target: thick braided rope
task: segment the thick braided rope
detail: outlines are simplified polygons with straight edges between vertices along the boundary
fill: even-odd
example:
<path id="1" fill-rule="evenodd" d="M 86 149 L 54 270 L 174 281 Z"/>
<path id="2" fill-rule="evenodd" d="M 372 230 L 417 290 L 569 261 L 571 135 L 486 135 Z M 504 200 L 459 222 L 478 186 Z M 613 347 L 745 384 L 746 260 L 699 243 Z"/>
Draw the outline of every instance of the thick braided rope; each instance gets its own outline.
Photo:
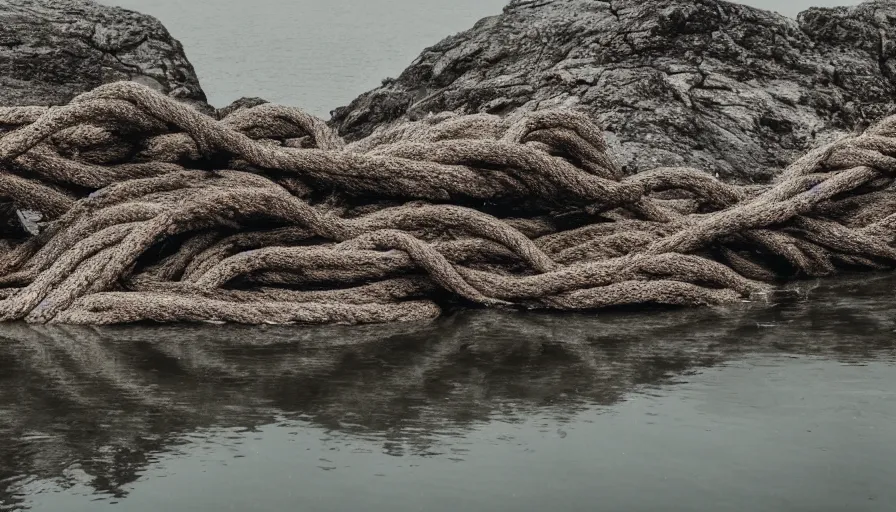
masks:
<path id="1" fill-rule="evenodd" d="M 375 133 L 366 139 L 347 144 L 322 121 L 296 109 L 264 104 L 214 119 L 138 84 L 123 82 L 100 87 L 65 106 L 0 108 L 0 195 L 20 210 L 37 211 L 43 218 L 38 235 L 9 237 L 0 244 L 0 318 L 9 321 L 103 324 L 146 320 L 263 323 L 355 323 L 408 321 L 437 316 L 446 306 L 485 306 L 577 310 L 641 304 L 694 305 L 720 304 L 766 297 L 775 281 L 861 269 L 889 269 L 896 263 L 896 197 L 891 188 L 896 165 L 896 117 L 886 119 L 866 132 L 809 152 L 767 186 L 740 186 L 723 183 L 701 170 L 664 167 L 624 178 L 609 157 L 601 130 L 581 114 L 564 110 L 508 116 L 442 114 Z"/>

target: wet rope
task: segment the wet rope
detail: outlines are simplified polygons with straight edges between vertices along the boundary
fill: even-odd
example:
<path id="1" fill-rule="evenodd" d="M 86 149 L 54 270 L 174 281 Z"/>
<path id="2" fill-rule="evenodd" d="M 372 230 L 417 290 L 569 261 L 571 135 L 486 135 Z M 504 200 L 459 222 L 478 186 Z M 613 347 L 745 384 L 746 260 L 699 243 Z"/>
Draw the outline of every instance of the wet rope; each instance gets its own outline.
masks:
<path id="1" fill-rule="evenodd" d="M 828 275 L 848 270 L 892 268 L 896 262 L 896 196 L 891 189 L 896 165 L 896 116 L 865 131 L 806 154 L 769 185 L 738 186 L 721 182 L 700 169 L 663 168 L 625 177 L 612 162 L 601 130 L 582 114 L 569 111 L 534 112 L 509 116 L 441 114 L 377 132 L 363 140 L 347 144 L 321 120 L 293 108 L 263 104 L 213 118 L 137 84 L 124 82 L 102 86 L 60 107 L 0 107 L 0 197 L 42 218 L 36 233 L 0 240 L 0 319 L 7 321 L 102 324 L 149 320 L 260 323 L 358 323 L 408 321 L 437 316 L 445 307 L 478 306 L 583 310 L 626 305 L 709 305 L 767 297 L 776 281 Z"/>

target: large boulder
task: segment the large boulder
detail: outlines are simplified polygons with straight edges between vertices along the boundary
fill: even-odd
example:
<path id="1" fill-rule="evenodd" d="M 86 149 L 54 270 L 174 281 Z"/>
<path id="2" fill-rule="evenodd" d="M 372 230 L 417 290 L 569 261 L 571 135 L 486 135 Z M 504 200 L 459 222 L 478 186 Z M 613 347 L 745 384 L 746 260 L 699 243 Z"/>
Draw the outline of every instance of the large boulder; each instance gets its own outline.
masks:
<path id="1" fill-rule="evenodd" d="M 894 110 L 896 95 L 896 2 L 875 1 L 849 8 L 812 8 L 794 20 L 771 12 L 718 0 L 513 0 L 501 15 L 481 20 L 473 28 L 430 47 L 399 76 L 333 113 L 333 125 L 351 139 L 366 135 L 378 127 L 440 111 L 507 113 L 564 106 L 586 111 L 603 125 L 616 159 L 630 173 L 662 165 L 691 165 L 736 181 L 763 181 L 808 149 L 858 129 Z"/>
<path id="2" fill-rule="evenodd" d="M 194 70 L 184 54 L 183 47 L 156 18 L 119 8 L 104 6 L 88 0 L 0 0 L 0 106 L 43 105 L 65 104 L 78 95 L 105 83 L 126 80 L 139 82 L 212 114 Z M 7 237 L 36 232 L 36 218 L 33 212 L 19 211 L 0 195 L 0 220 L 0 234 Z"/>
<path id="3" fill-rule="evenodd" d="M 105 83 L 123 80 L 137 81 L 176 98 L 207 110 L 206 98 L 193 68 L 185 56 L 182 46 L 156 18 L 119 8 L 104 6 L 88 0 L 0 0 L 0 106 L 65 104 L 75 96 Z"/>

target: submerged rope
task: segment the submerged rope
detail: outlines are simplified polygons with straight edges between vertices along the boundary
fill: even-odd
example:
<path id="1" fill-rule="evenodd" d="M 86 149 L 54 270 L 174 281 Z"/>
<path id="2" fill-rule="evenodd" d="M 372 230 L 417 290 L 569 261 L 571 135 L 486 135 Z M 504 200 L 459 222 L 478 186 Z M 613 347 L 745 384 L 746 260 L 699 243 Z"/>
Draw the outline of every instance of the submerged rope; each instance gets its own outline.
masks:
<path id="1" fill-rule="evenodd" d="M 442 114 L 375 133 L 348 145 L 321 120 L 293 108 L 265 104 L 234 111 L 217 120 L 135 83 L 122 82 L 99 87 L 61 107 L 0 107 L 0 196 L 43 217 L 39 234 L 0 240 L 0 320 L 9 321 L 103 324 L 146 320 L 263 323 L 357 323 L 407 321 L 437 316 L 446 305 L 471 305 L 578 310 L 641 304 L 698 305 L 727 303 L 766 296 L 773 281 L 828 275 L 850 269 L 888 269 L 896 265 L 896 197 L 891 188 L 896 167 L 896 117 L 888 118 L 865 132 L 807 153 L 767 186 L 735 186 L 691 168 L 661 168 L 624 178 L 608 156 L 602 131 L 582 114 L 568 111 L 533 112 L 508 117 Z"/>

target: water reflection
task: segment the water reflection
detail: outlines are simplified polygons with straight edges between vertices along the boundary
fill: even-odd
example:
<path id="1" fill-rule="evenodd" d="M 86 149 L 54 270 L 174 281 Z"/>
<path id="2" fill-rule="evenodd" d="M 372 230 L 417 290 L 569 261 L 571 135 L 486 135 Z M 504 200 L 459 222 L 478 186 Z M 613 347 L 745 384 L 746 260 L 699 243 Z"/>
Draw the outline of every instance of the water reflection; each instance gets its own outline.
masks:
<path id="1" fill-rule="evenodd" d="M 284 418 L 301 420 L 338 433 L 373 440 L 391 455 L 427 453 L 440 435 L 462 432 L 492 420 L 521 421 L 534 414 L 549 415 L 562 422 L 584 409 L 617 404 L 631 394 L 687 380 L 689 374 L 759 353 L 811 355 L 857 365 L 873 360 L 896 361 L 892 299 L 896 276 L 863 277 L 814 284 L 806 299 L 772 306 L 747 304 L 731 308 L 588 315 L 509 314 L 487 311 L 467 312 L 425 324 L 324 328 L 170 327 L 90 328 L 0 325 L 0 509 L 20 505 L 22 482 L 42 478 L 73 486 L 75 475 L 90 475 L 86 484 L 98 493 L 119 497 L 161 453 L 172 451 L 188 432 L 214 426 L 251 428 Z"/>

